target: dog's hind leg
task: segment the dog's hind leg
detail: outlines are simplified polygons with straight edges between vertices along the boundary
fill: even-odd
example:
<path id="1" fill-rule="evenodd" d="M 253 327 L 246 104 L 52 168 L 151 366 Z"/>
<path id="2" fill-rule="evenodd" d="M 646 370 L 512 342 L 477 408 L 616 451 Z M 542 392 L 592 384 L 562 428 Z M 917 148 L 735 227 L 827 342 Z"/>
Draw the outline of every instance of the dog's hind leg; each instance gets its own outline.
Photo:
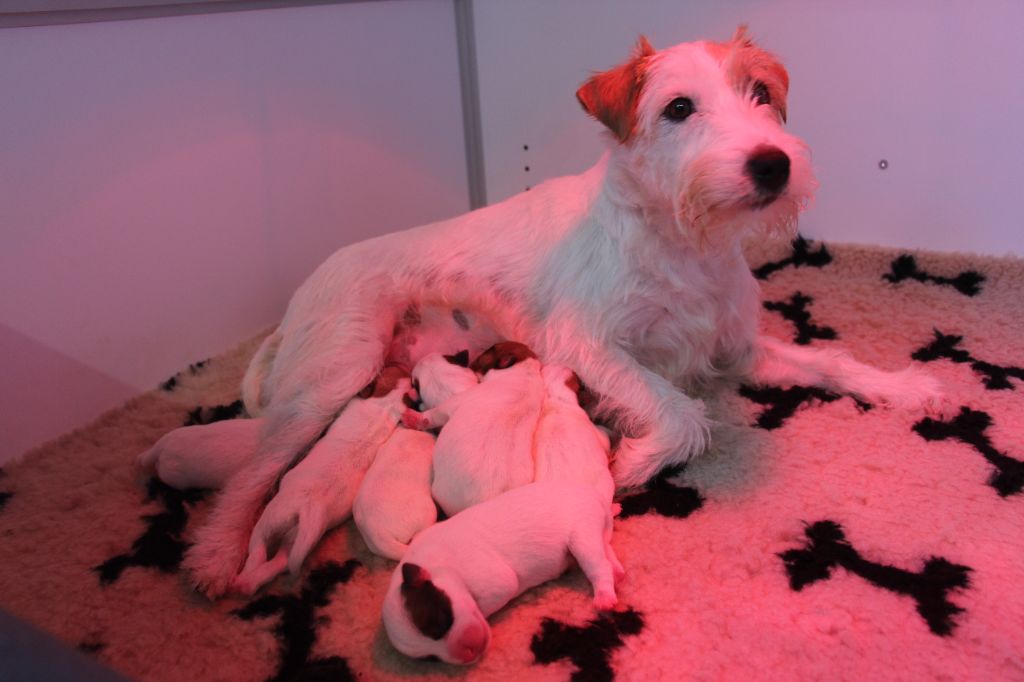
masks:
<path id="1" fill-rule="evenodd" d="M 815 386 L 838 393 L 847 394 L 870 403 L 906 409 L 927 409 L 941 412 L 945 402 L 939 381 L 924 371 L 915 367 L 908 367 L 898 371 L 884 371 L 859 362 L 844 351 L 795 345 L 764 335 L 757 337 L 757 361 L 751 378 L 756 384 L 789 386 L 794 385 Z"/>
<path id="2" fill-rule="evenodd" d="M 295 337 L 283 336 L 274 369 L 279 378 L 273 399 L 263 414 L 265 422 L 260 443 L 252 462 L 231 478 L 216 501 L 206 524 L 199 528 L 183 563 L 198 590 L 212 598 L 222 595 L 245 559 L 247 540 L 260 510 L 280 477 L 321 435 L 348 401 L 378 374 L 390 341 L 397 314 L 394 302 L 364 292 L 353 292 L 358 303 L 295 333 Z"/>
<path id="3" fill-rule="evenodd" d="M 280 330 L 276 329 L 263 340 L 251 361 L 242 380 L 241 389 L 241 396 L 247 413 L 252 417 L 259 416 L 269 401 L 269 397 L 265 391 L 265 381 L 270 372 L 282 338 Z"/>

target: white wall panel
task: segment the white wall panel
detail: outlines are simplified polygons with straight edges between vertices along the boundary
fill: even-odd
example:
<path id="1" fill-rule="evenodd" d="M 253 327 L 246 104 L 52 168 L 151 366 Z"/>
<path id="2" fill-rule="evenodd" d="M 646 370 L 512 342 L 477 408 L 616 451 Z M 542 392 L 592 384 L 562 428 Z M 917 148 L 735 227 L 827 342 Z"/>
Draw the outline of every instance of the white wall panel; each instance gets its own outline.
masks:
<path id="1" fill-rule="evenodd" d="M 0 30 L 0 305 L 0 363 L 0 461 L 33 443 L 64 431 L 140 389 L 152 387 L 187 364 L 219 352 L 278 320 L 293 290 L 326 257 L 343 244 L 463 212 L 468 206 L 453 8 L 451 0 L 414 0 L 335 5 L 146 20 Z"/>
<path id="2" fill-rule="evenodd" d="M 736 0 L 725 2 L 662 0 L 628 3 L 615 0 L 478 0 L 474 1 L 488 200 L 492 203 L 551 176 L 580 172 L 601 154 L 600 125 L 586 118 L 574 99 L 574 90 L 591 73 L 624 61 L 639 33 L 648 35 L 656 47 L 704 38 L 724 40 L 744 21 L 762 45 L 780 55 L 792 75 L 789 128 L 809 141 L 821 185 L 815 205 L 806 215 L 801 230 L 813 237 L 845 242 L 1024 255 L 1024 230 L 1019 229 L 1024 143 L 1024 89 L 1019 85 L 1024 69 L 1024 42 L 1018 37 L 1024 22 L 1024 4 L 1010 0 L 888 1 Z"/>

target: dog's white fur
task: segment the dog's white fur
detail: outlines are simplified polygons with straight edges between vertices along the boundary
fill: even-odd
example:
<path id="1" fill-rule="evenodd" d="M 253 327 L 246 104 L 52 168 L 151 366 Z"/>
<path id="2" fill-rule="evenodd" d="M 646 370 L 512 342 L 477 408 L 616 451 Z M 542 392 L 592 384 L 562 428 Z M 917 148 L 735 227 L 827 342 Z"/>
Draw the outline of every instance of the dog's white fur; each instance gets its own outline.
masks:
<path id="1" fill-rule="evenodd" d="M 403 399 L 411 394 L 411 380 L 406 377 L 397 380 L 387 393 L 351 400 L 321 439 L 313 446 L 308 455 L 282 478 L 277 492 L 267 505 L 252 532 L 248 550 L 248 559 L 242 571 L 233 581 L 234 590 L 243 594 L 252 594 L 287 567 L 293 575 L 297 575 L 306 558 L 326 531 L 349 517 L 359 485 L 378 451 L 395 430 L 404 408 Z"/>
<path id="2" fill-rule="evenodd" d="M 572 370 L 560 365 L 545 365 L 542 370 L 545 391 L 534 443 L 535 481 L 547 480 L 583 483 L 593 486 L 610 506 L 615 488 L 609 468 L 610 450 L 609 436 L 593 424 L 579 403 L 577 390 L 572 385 L 578 382 Z"/>
<path id="3" fill-rule="evenodd" d="M 138 466 L 148 473 L 154 473 L 158 478 L 172 487 L 182 490 L 190 488 L 220 488 L 237 472 L 251 460 L 259 445 L 261 422 L 257 419 L 230 419 L 203 425 L 195 425 L 178 428 L 166 434 L 138 457 Z"/>
<path id="4" fill-rule="evenodd" d="M 423 531 L 414 539 L 393 576 L 383 606 L 383 622 L 390 640 L 399 651 L 414 657 L 433 655 L 451 663 L 472 663 L 483 654 L 491 638 L 486 618 L 521 593 L 565 572 L 574 557 L 594 588 L 594 604 L 600 609 L 611 609 L 616 603 L 615 584 L 625 574 L 611 546 L 612 519 L 609 507 L 592 486 L 547 480 L 516 488 Z M 424 578 L 446 594 L 451 603 L 452 623 L 443 637 L 436 639 L 426 636 L 412 621 L 402 591 L 405 564 L 424 569 Z"/>
<path id="5" fill-rule="evenodd" d="M 444 512 L 449 516 L 499 495 L 504 491 L 533 482 L 535 474 L 533 444 L 544 395 L 544 388 L 539 360 L 528 358 L 506 368 L 489 370 L 478 385 L 451 397 L 444 403 L 423 413 L 406 411 L 402 421 L 411 428 L 426 429 L 442 427 L 434 451 L 431 491 L 434 499 Z"/>
<path id="6" fill-rule="evenodd" d="M 567 365 L 601 398 L 597 410 L 625 433 L 614 456 L 613 473 L 618 486 L 640 485 L 664 466 L 689 459 L 706 448 L 709 428 L 703 405 L 686 391 L 716 375 L 756 376 L 760 364 L 776 382 L 819 378 L 819 385 L 873 402 L 919 405 L 938 396 L 938 384 L 915 370 L 896 377 L 845 358 L 837 365 L 830 353 L 758 338 L 759 291 L 740 249 L 744 234 L 793 235 L 798 213 L 811 197 L 814 185 L 806 144 L 782 128 L 789 79 L 779 61 L 753 44 L 742 30 L 727 43 L 695 42 L 655 51 L 643 39 L 629 61 L 588 80 L 577 94 L 585 109 L 614 132 L 609 153 L 582 175 L 549 180 L 518 196 L 459 217 L 354 244 L 336 251 L 296 292 L 277 331 L 255 356 L 245 383 L 247 408 L 265 413 L 266 423 L 254 462 L 230 481 L 186 556 L 185 565 L 198 588 L 210 596 L 221 594 L 245 557 L 245 541 L 261 503 L 288 463 L 310 444 L 352 396 L 376 374 L 389 352 L 396 323 L 410 304 L 453 306 L 488 317 L 499 338 L 520 340 L 533 348 L 543 362 Z M 762 202 L 745 166 L 756 149 L 780 149 L 790 159 L 789 181 L 771 204 Z M 662 112 L 678 97 L 690 97 L 697 111 L 685 121 L 666 120 Z M 771 97 L 767 105 L 756 98 L 759 90 Z"/>
<path id="7" fill-rule="evenodd" d="M 398 427 L 380 449 L 362 481 L 354 501 L 352 512 L 354 521 L 369 549 L 377 555 L 397 560 L 402 558 L 410 542 L 418 533 L 436 522 L 437 510 L 431 494 L 431 469 L 435 438 L 429 433 Z"/>
<path id="8" fill-rule="evenodd" d="M 424 356 L 415 366 L 412 371 L 412 379 L 424 408 L 429 409 L 439 406 L 458 394 L 475 387 L 480 382 L 477 374 L 466 366 L 462 366 L 449 361 L 444 354 L 435 352 Z"/>

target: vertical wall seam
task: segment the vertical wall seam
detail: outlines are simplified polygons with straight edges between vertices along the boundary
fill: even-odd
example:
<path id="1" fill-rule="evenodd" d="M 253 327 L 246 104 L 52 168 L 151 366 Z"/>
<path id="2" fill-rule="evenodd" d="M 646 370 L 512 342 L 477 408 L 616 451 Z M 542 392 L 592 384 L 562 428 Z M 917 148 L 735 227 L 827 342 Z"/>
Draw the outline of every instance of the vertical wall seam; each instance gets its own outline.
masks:
<path id="1" fill-rule="evenodd" d="M 486 191 L 478 77 L 472 0 L 454 0 L 454 5 L 458 51 L 459 71 L 463 118 L 465 152 L 470 206 L 472 210 L 486 205 Z"/>

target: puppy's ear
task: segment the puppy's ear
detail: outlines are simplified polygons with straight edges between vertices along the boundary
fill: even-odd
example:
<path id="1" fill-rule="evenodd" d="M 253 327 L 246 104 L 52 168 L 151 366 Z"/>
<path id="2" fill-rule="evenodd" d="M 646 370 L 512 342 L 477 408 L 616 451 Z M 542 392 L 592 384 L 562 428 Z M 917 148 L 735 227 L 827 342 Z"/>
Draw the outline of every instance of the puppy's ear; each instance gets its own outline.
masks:
<path id="1" fill-rule="evenodd" d="M 430 581 L 430 574 L 424 569 L 416 564 L 406 563 L 401 566 L 403 579 L 401 590 L 406 610 L 416 628 L 427 637 L 436 640 L 441 640 L 451 628 L 454 621 L 454 616 L 450 598 Z"/>
<path id="2" fill-rule="evenodd" d="M 610 129 L 621 143 L 629 141 L 635 129 L 637 121 L 637 107 L 640 94 L 642 90 L 647 65 L 650 57 L 656 52 L 644 36 L 640 36 L 629 61 L 615 68 L 596 74 L 584 83 L 576 92 L 576 96 L 583 109 Z"/>
<path id="3" fill-rule="evenodd" d="M 443 356 L 445 360 L 454 365 L 469 368 L 469 351 L 466 349 L 452 355 L 445 355 Z"/>

